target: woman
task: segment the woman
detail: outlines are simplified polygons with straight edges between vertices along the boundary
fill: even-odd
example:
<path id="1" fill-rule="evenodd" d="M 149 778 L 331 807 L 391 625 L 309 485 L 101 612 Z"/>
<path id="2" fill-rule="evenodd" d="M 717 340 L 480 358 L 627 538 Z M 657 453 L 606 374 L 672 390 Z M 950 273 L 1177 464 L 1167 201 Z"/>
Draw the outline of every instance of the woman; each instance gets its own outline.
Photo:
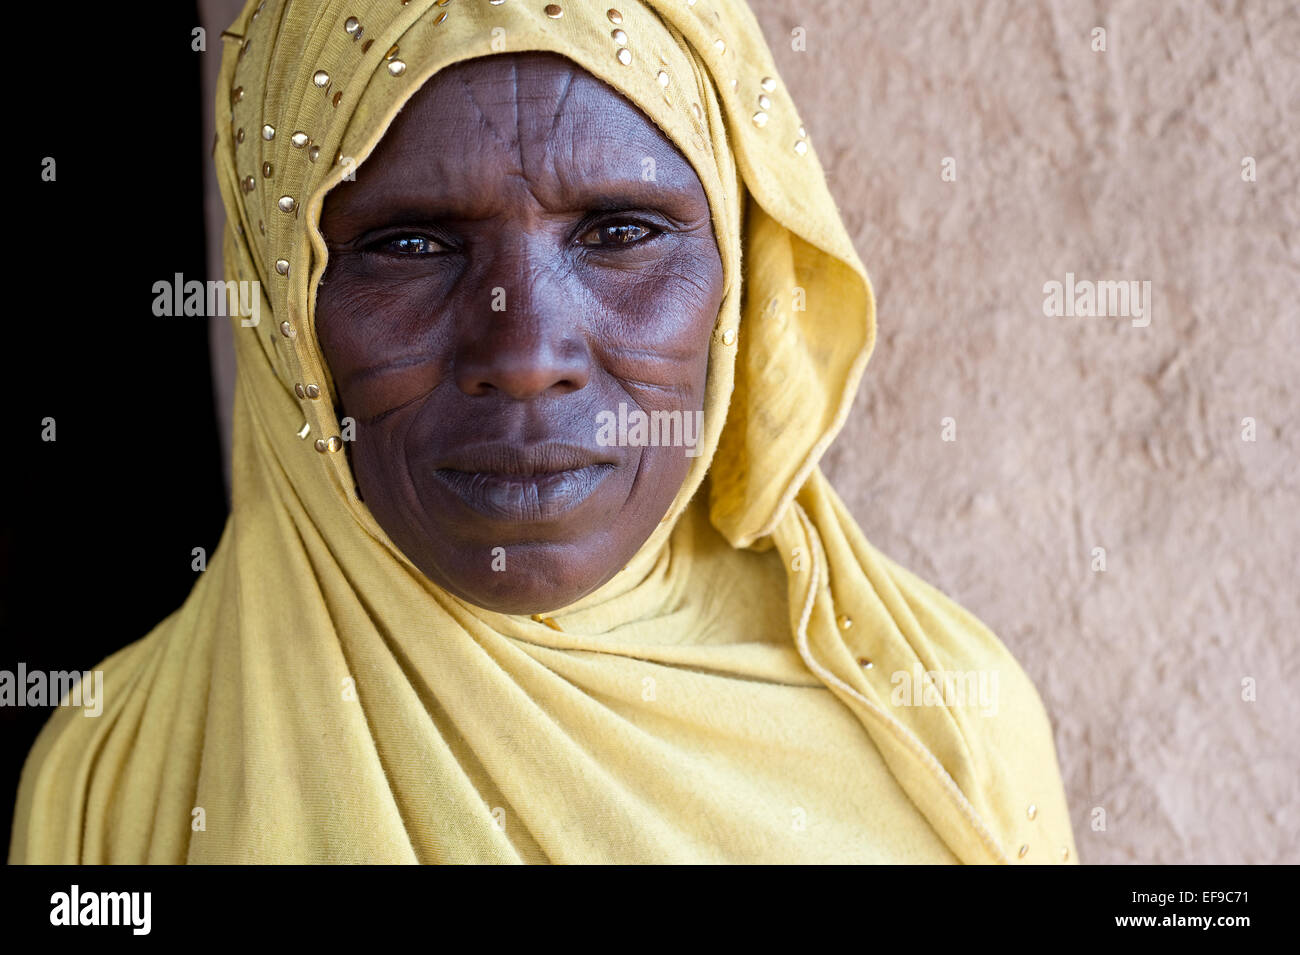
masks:
<path id="1" fill-rule="evenodd" d="M 231 517 L 220 546 L 186 604 L 145 638 L 105 660 L 103 717 L 53 716 L 24 767 L 11 859 L 35 862 L 1066 862 L 1076 855 L 1048 722 L 1034 688 L 1000 642 L 962 608 L 872 549 L 817 467 L 848 411 L 875 337 L 872 291 L 752 15 L 739 0 L 543 4 L 518 0 L 300 3 L 252 1 L 229 32 L 221 76 L 216 160 L 228 216 L 224 251 L 230 280 L 260 282 L 267 322 L 234 329 L 238 356 Z"/>

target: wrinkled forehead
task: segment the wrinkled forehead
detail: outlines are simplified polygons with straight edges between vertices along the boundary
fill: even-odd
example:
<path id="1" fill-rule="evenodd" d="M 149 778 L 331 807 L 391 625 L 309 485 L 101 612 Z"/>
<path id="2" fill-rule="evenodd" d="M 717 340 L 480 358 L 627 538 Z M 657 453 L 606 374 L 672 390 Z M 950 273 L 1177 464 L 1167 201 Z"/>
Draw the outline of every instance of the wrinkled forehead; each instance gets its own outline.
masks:
<path id="1" fill-rule="evenodd" d="M 486 55 L 458 61 L 436 73 L 408 98 L 380 144 L 380 151 L 395 135 L 409 136 L 415 127 L 434 123 L 444 132 L 482 133 L 501 143 L 518 148 L 530 148 L 553 141 L 559 133 L 583 132 L 587 141 L 608 149 L 630 133 L 640 142 L 672 144 L 641 107 L 568 56 L 546 51 L 528 51 Z"/>
<path id="2" fill-rule="evenodd" d="M 408 99 L 365 162 L 363 175 L 338 183 L 325 199 L 324 220 L 367 214 L 380 201 L 398 208 L 427 208 L 431 201 L 443 202 L 465 216 L 488 215 L 494 205 L 528 189 L 545 204 L 560 208 L 597 201 L 602 190 L 652 206 L 658 198 L 686 195 L 708 202 L 702 180 L 690 161 L 639 106 L 568 57 L 548 52 L 495 54 L 461 61 L 435 74 Z"/>
<path id="3" fill-rule="evenodd" d="M 458 51 L 447 41 L 424 50 L 397 43 L 393 61 L 402 65 L 396 77 L 378 72 L 368 79 L 343 134 L 336 165 L 325 179 L 323 192 L 356 174 L 373 156 L 387 163 L 401 159 L 403 151 L 425 149 L 440 137 L 457 137 L 455 148 L 441 150 L 463 165 L 476 146 L 513 145 L 522 165 L 531 160 L 536 169 L 565 167 L 577 174 L 594 164 L 634 165 L 639 179 L 649 184 L 693 173 L 713 205 L 728 202 L 727 192 L 735 193 L 734 169 L 721 128 L 705 70 L 688 47 L 649 11 L 633 6 L 609 32 L 610 23 L 594 23 L 567 42 L 559 33 L 534 30 L 511 36 L 506 51 L 481 51 L 482 43 L 469 43 Z M 722 246 L 729 233 L 720 209 L 715 209 L 715 231 Z M 556 149 L 569 149 L 568 162 L 555 163 Z M 639 42 L 632 44 L 630 31 L 635 25 Z M 424 36 L 413 27 L 407 35 Z"/>

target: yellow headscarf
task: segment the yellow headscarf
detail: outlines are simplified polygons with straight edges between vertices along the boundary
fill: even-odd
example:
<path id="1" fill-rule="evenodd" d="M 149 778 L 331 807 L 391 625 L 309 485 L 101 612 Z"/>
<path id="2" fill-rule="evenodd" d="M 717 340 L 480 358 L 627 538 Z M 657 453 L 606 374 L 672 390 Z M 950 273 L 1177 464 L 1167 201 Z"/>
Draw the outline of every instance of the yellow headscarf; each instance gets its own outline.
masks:
<path id="1" fill-rule="evenodd" d="M 1033 686 L 995 636 L 957 605 L 871 548 L 817 468 L 848 412 L 875 337 L 872 290 L 755 20 L 741 0 L 252 0 L 228 32 L 219 83 L 215 160 L 228 219 L 224 248 L 228 279 L 260 281 L 263 319 L 255 328 L 233 319 L 238 364 L 233 435 L 233 511 L 217 550 L 188 601 L 143 639 L 104 661 L 104 715 L 60 709 L 46 726 L 23 771 L 10 860 L 20 862 L 716 861 L 823 859 L 853 829 L 856 807 L 879 850 L 857 858 L 1072 862 L 1076 856 L 1048 721 Z M 326 263 L 319 213 L 328 190 L 361 167 L 409 96 L 440 69 L 466 58 L 539 49 L 563 54 L 635 102 L 692 162 L 710 200 L 727 289 L 711 343 L 702 452 L 663 524 L 625 569 L 599 590 L 538 620 L 482 610 L 446 594 L 419 573 L 356 496 L 334 389 L 314 335 L 314 296 Z M 802 782 L 764 776 L 764 762 L 796 751 L 808 760 L 819 737 L 836 744 L 809 764 L 810 778 L 830 780 L 811 798 L 851 829 L 799 825 L 801 811 L 781 788 Z M 944 674 L 991 677 L 996 691 L 995 716 L 944 695 Z"/>

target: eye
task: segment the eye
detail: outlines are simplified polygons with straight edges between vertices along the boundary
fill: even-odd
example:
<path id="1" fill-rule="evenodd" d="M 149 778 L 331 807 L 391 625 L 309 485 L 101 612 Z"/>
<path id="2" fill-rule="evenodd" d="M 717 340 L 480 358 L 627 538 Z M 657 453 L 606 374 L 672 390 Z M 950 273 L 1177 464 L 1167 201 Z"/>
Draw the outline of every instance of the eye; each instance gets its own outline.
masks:
<path id="1" fill-rule="evenodd" d="M 447 247 L 431 237 L 417 234 L 402 234 L 378 240 L 369 247 L 368 251 L 399 257 L 431 255 L 447 251 Z"/>
<path id="2" fill-rule="evenodd" d="M 637 244 L 658 234 L 658 231 L 636 222 L 623 221 L 599 225 L 589 230 L 580 237 L 580 243 L 589 247 L 604 248 L 618 248 Z"/>

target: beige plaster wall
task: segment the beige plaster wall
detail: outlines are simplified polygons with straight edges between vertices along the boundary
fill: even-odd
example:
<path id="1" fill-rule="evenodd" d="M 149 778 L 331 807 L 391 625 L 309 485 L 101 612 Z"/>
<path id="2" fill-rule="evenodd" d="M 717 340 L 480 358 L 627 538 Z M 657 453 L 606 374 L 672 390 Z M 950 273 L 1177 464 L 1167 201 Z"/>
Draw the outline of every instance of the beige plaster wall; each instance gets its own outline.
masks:
<path id="1" fill-rule="evenodd" d="M 1300 452 L 1300 11 L 1290 2 L 1003 2 L 999 0 L 751 0 L 877 291 L 881 334 L 853 415 L 824 466 L 873 543 L 962 602 L 1000 634 L 1038 685 L 1053 721 L 1082 862 L 1300 862 Z M 1150 281 L 1150 319 L 1045 317 L 1043 285 L 1069 273 L 1078 279 Z M 221 405 L 229 405 L 229 329 L 214 330 Z M 239 4 L 210 0 L 202 4 L 210 31 L 227 26 Z M 1254 157 L 1256 182 L 1243 181 L 1243 157 Z M 1093 50 L 1096 26 L 1106 29 L 1105 52 Z M 214 238 L 221 204 L 209 199 Z"/>

